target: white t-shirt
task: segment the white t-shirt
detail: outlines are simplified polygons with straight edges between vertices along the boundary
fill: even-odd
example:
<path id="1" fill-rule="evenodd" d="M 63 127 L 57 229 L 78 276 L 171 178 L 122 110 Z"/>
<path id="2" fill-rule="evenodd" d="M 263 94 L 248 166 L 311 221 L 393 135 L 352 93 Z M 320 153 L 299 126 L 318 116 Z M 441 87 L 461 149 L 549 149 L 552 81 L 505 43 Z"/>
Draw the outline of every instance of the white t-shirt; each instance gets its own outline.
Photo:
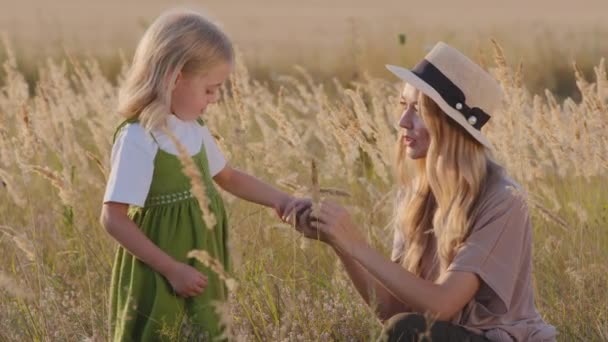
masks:
<path id="1" fill-rule="evenodd" d="M 153 176 L 155 156 L 159 148 L 166 152 L 174 155 L 178 154 L 177 149 L 169 137 L 159 130 L 152 130 L 155 140 L 139 123 L 132 123 L 124 126 L 117 135 L 111 154 L 111 169 L 104 197 L 104 202 L 118 202 L 143 207 L 149 191 Z M 168 115 L 167 126 L 171 131 L 185 147 L 190 155 L 194 155 L 199 152 L 203 142 L 208 160 L 210 172 L 212 177 L 218 174 L 226 165 L 226 160 L 206 126 L 201 126 L 197 121 L 183 121 L 173 115 Z"/>

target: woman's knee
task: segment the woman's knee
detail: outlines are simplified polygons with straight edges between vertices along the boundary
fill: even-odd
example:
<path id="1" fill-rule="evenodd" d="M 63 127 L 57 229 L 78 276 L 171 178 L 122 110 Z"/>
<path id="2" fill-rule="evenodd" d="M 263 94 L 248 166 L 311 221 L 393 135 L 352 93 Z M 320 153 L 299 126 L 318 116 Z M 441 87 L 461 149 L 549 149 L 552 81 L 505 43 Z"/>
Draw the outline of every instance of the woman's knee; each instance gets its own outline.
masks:
<path id="1" fill-rule="evenodd" d="M 423 315 L 416 313 L 401 313 L 390 318 L 385 324 L 380 341 L 391 342 L 419 341 L 421 336 L 423 336 L 427 330 L 427 318 Z"/>

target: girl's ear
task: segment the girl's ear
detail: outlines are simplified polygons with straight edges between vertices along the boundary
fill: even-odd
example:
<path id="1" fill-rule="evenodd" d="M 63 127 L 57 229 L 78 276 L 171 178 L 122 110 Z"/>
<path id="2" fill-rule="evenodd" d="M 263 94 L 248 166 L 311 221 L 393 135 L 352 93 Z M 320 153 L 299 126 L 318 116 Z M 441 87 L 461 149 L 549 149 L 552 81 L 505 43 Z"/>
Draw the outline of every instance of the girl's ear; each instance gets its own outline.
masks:
<path id="1" fill-rule="evenodd" d="M 165 80 L 165 84 L 168 85 L 168 90 L 172 92 L 176 87 L 179 81 L 180 82 L 183 78 L 182 73 L 181 71 L 176 74 L 175 76 L 173 72 L 168 73 L 166 76 Z"/>
<path id="2" fill-rule="evenodd" d="M 171 90 L 174 90 L 179 82 L 181 82 L 182 78 L 183 78 L 181 70 L 177 75 L 175 79 L 175 80 L 171 86 Z"/>

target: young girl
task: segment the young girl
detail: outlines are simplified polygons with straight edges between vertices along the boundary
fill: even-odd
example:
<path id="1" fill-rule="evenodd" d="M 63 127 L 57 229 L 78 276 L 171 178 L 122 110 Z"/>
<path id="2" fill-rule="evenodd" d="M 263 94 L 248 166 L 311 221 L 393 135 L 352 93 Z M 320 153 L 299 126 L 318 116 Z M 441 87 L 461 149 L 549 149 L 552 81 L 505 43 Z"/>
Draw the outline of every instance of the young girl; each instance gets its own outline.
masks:
<path id="1" fill-rule="evenodd" d="M 532 232 L 529 214 L 521 189 L 491 157 L 491 145 L 481 130 L 500 103 L 502 92 L 497 82 L 485 71 L 459 52 L 441 42 L 412 71 L 389 65 L 390 70 L 407 83 L 401 95 L 402 115 L 398 125 L 403 129 L 400 135 L 397 169 L 403 194 L 397 203 L 398 210 L 392 258 L 386 258 L 368 245 L 345 209 L 336 203 L 322 202 L 318 214 L 298 204 L 296 211 L 301 213 L 298 229 L 311 238 L 318 237 L 336 250 L 355 286 L 367 303 L 375 308 L 380 319 L 386 322 L 384 339 L 392 341 L 554 341 L 556 332 L 553 327 L 545 323 L 535 308 L 532 281 Z"/>
<path id="2" fill-rule="evenodd" d="M 211 180 L 225 190 L 243 199 L 274 208 L 281 217 L 289 204 L 293 205 L 297 200 L 251 176 L 228 166 L 209 131 L 199 118 L 208 105 L 217 101 L 219 88 L 231 72 L 233 61 L 233 48 L 228 38 L 213 24 L 199 14 L 186 11 L 173 11 L 160 16 L 148 29 L 139 43 L 130 71 L 120 93 L 118 112 L 127 119 L 117 130 L 111 158 L 111 170 L 104 198 L 101 221 L 108 233 L 120 243 L 113 269 L 111 288 L 111 338 L 115 341 L 149 341 L 174 339 L 187 328 L 191 339 L 208 340 L 222 333 L 212 302 L 226 300 L 226 289 L 214 273 L 199 263 L 187 258 L 187 252 L 202 248 L 228 268 L 227 221 L 223 203 Z M 171 131 L 192 157 L 200 170 L 212 211 L 217 219 L 216 227 L 205 227 L 198 201 L 190 193 L 190 180 L 183 174 L 176 148 L 163 129 Z"/>

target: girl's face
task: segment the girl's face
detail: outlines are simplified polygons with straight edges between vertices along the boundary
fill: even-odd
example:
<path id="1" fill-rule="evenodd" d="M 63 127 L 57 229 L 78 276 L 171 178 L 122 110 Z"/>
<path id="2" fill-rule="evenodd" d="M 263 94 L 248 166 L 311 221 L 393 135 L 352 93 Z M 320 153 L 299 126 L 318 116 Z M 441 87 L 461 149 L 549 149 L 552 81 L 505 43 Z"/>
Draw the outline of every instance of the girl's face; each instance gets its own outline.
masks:
<path id="1" fill-rule="evenodd" d="M 430 144 L 430 135 L 422 119 L 419 115 L 419 106 L 418 101 L 420 93 L 417 89 L 407 83 L 401 95 L 400 103 L 403 107 L 403 111 L 398 125 L 403 129 L 401 135 L 401 143 L 404 145 L 407 156 L 412 159 L 418 159 L 426 157 L 427 152 Z"/>
<path id="2" fill-rule="evenodd" d="M 212 68 L 206 75 L 180 73 L 177 78 L 172 92 L 171 111 L 174 114 L 180 119 L 184 121 L 189 121 L 196 120 L 200 115 L 204 113 L 208 105 L 216 102 L 219 98 L 219 89 L 228 77 L 232 69 L 232 63 L 222 63 Z"/>

